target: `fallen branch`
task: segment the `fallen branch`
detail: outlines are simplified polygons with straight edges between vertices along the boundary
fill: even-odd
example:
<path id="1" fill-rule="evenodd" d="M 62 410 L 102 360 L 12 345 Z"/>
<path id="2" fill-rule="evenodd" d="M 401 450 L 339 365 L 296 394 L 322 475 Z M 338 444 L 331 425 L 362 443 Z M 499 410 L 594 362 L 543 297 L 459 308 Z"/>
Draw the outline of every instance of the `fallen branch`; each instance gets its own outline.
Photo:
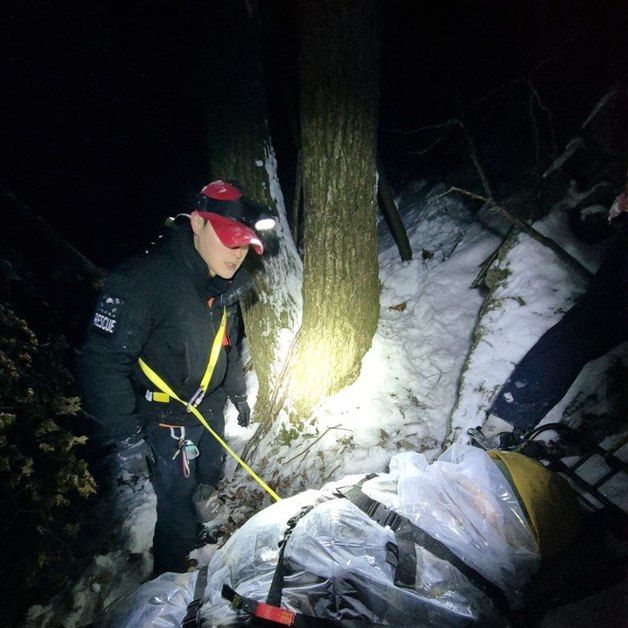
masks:
<path id="1" fill-rule="evenodd" d="M 456 192 L 471 198 L 484 202 L 489 210 L 495 211 L 499 213 L 522 231 L 543 245 L 549 248 L 559 257 L 564 261 L 571 265 L 588 278 L 592 278 L 593 274 L 575 258 L 561 247 L 553 240 L 543 235 L 538 231 L 514 215 L 505 208 L 497 203 L 491 198 L 477 194 L 465 189 L 454 186 L 434 198 L 441 198 L 453 192 Z"/>
<path id="2" fill-rule="evenodd" d="M 424 155 L 428 153 L 449 136 L 451 130 L 459 126 L 464 129 L 463 125 L 460 120 L 467 117 L 476 109 L 495 96 L 503 93 L 506 89 L 521 86 L 529 91 L 529 107 L 535 104 L 545 113 L 548 123 L 552 153 L 554 159 L 557 153 L 557 144 L 552 112 L 542 99 L 537 89 L 533 83 L 532 72 L 528 78 L 517 78 L 506 82 L 478 98 L 468 103 L 465 110 L 459 114 L 459 118 L 455 118 L 405 131 L 400 129 L 384 128 L 384 132 L 407 136 L 417 135 L 431 131 L 442 131 L 429 145 L 422 149 L 416 150 L 407 150 L 408 154 L 417 155 Z M 539 139 L 535 121 L 533 118 L 533 128 L 534 140 L 538 145 Z M 489 119 L 499 103 L 498 101 L 493 108 L 485 117 L 485 121 Z M 539 160 L 537 155 L 537 164 Z"/>
<path id="3" fill-rule="evenodd" d="M 286 465 L 301 457 L 306 454 L 308 450 L 309 450 L 318 442 L 329 432 L 332 430 L 342 430 L 346 431 L 353 432 L 353 430 L 336 425 L 328 428 L 320 435 L 313 441 L 301 452 L 300 452 L 288 460 L 281 463 L 282 465 Z"/>
<path id="4" fill-rule="evenodd" d="M 498 255 L 501 247 L 508 238 L 515 227 L 513 226 L 503 238 L 499 245 L 479 266 L 480 270 L 471 284 L 469 288 L 477 289 L 485 285 L 486 274 Z"/>

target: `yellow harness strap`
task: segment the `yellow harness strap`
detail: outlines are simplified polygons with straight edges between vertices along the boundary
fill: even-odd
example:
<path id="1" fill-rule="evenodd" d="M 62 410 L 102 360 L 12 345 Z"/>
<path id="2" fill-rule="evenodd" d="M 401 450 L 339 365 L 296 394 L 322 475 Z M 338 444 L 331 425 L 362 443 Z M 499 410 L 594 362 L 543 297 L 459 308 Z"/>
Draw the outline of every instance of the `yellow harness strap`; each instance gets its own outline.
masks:
<path id="1" fill-rule="evenodd" d="M 207 366 L 198 390 L 203 392 L 203 396 L 206 391 L 217 362 L 220 350 L 225 333 L 226 325 L 227 321 L 226 308 L 224 308 L 219 329 L 214 339 Z M 151 379 L 145 367 L 149 368 L 141 358 L 139 360 L 140 366 L 149 379 L 159 388 L 160 392 L 157 391 L 150 393 L 150 400 L 154 402 L 169 403 L 170 398 L 175 398 L 171 390 L 163 380 L 155 373 L 155 376 L 159 382 L 158 385 L 154 379 Z M 164 392 L 167 387 L 168 392 Z"/>
<path id="2" fill-rule="evenodd" d="M 219 329 L 213 343 L 209 359 L 205 373 L 201 381 L 200 387 L 205 393 L 217 362 L 223 339 L 225 335 L 227 320 L 227 313 L 226 308 L 223 308 L 223 312 Z"/>
<path id="3" fill-rule="evenodd" d="M 177 401 L 186 407 L 187 411 L 192 413 L 219 443 L 254 480 L 276 501 L 280 501 L 280 497 L 243 461 L 211 427 L 197 408 L 180 398 L 157 373 L 150 368 L 140 357 L 138 361 L 142 371 L 155 387 L 163 394 Z M 201 383 L 201 389 L 206 390 L 217 361 L 226 325 L 226 310 L 225 308 L 218 332 L 214 340 L 207 369 Z M 161 393 L 152 393 L 154 397 Z"/>

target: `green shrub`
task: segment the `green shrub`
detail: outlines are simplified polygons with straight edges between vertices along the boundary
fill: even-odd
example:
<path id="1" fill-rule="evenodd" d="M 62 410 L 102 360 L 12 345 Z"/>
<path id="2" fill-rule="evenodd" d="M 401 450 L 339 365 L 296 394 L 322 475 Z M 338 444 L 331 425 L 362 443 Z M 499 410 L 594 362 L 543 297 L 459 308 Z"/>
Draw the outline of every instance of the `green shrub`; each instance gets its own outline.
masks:
<path id="1" fill-rule="evenodd" d="M 67 576 L 73 553 L 73 538 L 79 533 L 78 504 L 96 492 L 96 485 L 84 460 L 77 456 L 77 447 L 85 442 L 85 437 L 74 436 L 69 428 L 79 406 L 72 377 L 67 367 L 71 358 L 71 350 L 62 336 L 50 336 L 40 342 L 27 323 L 5 304 L 0 304 L 0 500 L 3 514 L 0 520 L 4 549 L 1 556 L 3 598 L 10 606 L 3 609 L 3 616 L 16 618 L 21 607 L 54 592 Z"/>

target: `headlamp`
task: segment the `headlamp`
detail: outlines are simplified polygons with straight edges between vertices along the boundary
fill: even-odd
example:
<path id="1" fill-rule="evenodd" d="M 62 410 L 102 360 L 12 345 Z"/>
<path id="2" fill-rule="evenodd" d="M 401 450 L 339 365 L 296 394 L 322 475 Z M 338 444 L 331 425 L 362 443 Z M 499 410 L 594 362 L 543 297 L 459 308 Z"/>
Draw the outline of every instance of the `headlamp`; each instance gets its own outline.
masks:
<path id="1" fill-rule="evenodd" d="M 269 216 L 265 216 L 260 218 L 254 223 L 254 228 L 259 231 L 266 231 L 274 228 L 276 223 L 275 219 Z"/>
<path id="2" fill-rule="evenodd" d="M 268 208 L 262 205 L 257 204 L 243 197 L 235 200 L 223 201 L 209 198 L 200 193 L 197 197 L 197 210 L 201 212 L 211 212 L 242 223 L 256 230 L 263 231 L 267 231 L 275 227 L 276 221 L 268 212 Z"/>

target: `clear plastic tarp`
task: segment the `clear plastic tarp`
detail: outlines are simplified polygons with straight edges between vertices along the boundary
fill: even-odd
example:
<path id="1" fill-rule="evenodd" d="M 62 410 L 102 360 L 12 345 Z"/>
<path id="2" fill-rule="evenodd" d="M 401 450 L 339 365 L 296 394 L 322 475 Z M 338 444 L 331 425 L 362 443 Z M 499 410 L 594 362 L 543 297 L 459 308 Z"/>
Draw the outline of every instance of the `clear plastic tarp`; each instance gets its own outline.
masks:
<path id="1" fill-rule="evenodd" d="M 166 573 L 142 585 L 138 590 L 115 601 L 108 606 L 102 618 L 93 624 L 101 628 L 134 628 L 151 626 L 167 628 L 180 626 L 186 612 L 188 604 L 193 600 L 194 588 L 199 572 L 194 573 Z"/>
<path id="2" fill-rule="evenodd" d="M 228 584 L 241 595 L 265 602 L 270 587 L 288 519 L 307 505 L 316 506 L 295 525 L 285 549 L 285 578 L 281 605 L 295 611 L 328 619 L 361 619 L 394 625 L 453 627 L 476 623 L 483 626 L 507 625 L 489 599 L 453 566 L 416 546 L 416 585 L 411 589 L 394 586 L 394 569 L 387 561 L 386 543 L 395 541 L 394 533 L 375 522 L 347 500 L 334 497 L 334 489 L 357 483 L 363 476 L 354 476 L 324 486 L 320 491 L 311 490 L 283 500 L 254 515 L 211 558 L 202 616 L 209 625 L 226 625 L 236 620 L 237 614 L 221 596 L 222 584 Z M 517 605 L 517 592 L 541 564 L 538 545 L 509 481 L 483 450 L 457 444 L 431 464 L 419 453 L 403 453 L 392 458 L 389 472 L 365 482 L 362 489 L 367 495 L 394 509 L 449 547 L 457 556 L 503 590 L 513 605 Z M 192 595 L 189 581 L 184 594 L 175 595 L 175 581 L 162 578 L 142 586 L 133 596 L 115 605 L 120 612 L 124 605 L 129 612 L 127 623 L 118 611 L 116 626 L 152 625 L 137 623 L 129 605 L 153 604 L 160 598 L 169 609 L 157 618 L 176 623 L 153 623 L 158 626 L 179 626 Z M 173 604 L 179 604 L 179 614 L 174 612 Z"/>

